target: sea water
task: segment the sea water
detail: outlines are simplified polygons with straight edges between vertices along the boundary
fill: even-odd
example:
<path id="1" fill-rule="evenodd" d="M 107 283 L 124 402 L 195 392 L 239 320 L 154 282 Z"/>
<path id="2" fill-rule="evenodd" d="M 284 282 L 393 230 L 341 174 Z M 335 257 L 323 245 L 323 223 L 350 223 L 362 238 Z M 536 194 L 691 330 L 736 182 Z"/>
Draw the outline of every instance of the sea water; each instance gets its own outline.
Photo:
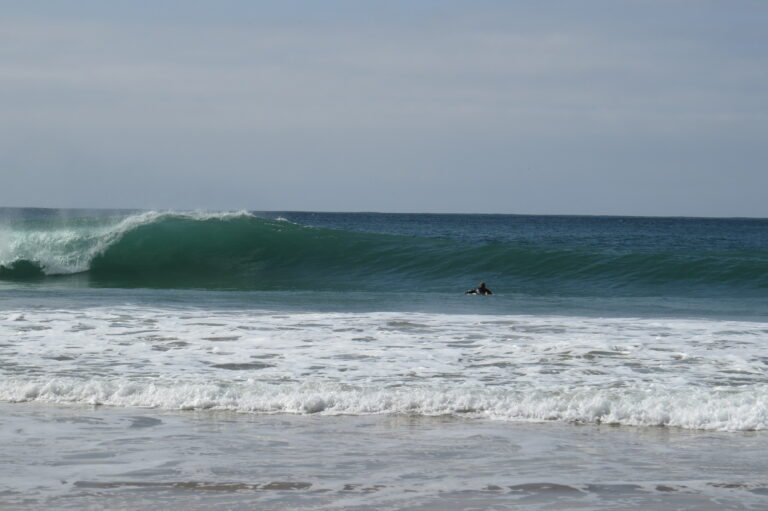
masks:
<path id="1" fill-rule="evenodd" d="M 171 508 L 175 506 L 274 509 L 312 507 L 420 509 L 511 508 L 763 509 L 768 503 L 768 466 L 761 456 L 768 444 L 768 220 L 497 215 L 436 215 L 267 212 L 175 212 L 0 209 L 0 395 L 4 447 L 0 447 L 0 508 Z M 495 292 L 489 298 L 463 294 L 482 280 Z"/>

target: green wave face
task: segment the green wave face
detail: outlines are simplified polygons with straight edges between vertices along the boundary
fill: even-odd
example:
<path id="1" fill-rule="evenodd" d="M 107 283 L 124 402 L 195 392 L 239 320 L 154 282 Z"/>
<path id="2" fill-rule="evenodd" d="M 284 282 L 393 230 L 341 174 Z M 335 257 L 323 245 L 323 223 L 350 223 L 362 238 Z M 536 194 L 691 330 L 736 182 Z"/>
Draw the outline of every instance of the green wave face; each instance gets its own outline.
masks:
<path id="1" fill-rule="evenodd" d="M 76 274 L 93 286 L 272 290 L 281 289 L 457 292 L 484 280 L 501 289 L 530 293 L 623 294 L 675 294 L 764 293 L 768 286 L 768 252 L 759 250 L 723 251 L 718 252 L 681 250 L 633 251 L 625 248 L 525 245 L 506 242 L 466 243 L 459 240 L 306 227 L 288 222 L 258 218 L 247 213 L 210 215 L 148 213 L 120 219 L 73 220 L 53 225 L 28 225 L 5 236 L 11 239 L 0 254 L 0 280 L 36 281 Z"/>
<path id="2" fill-rule="evenodd" d="M 389 240 L 379 240 L 372 236 L 303 227 L 284 222 L 261 219 L 250 216 L 201 219 L 177 216 L 168 216 L 132 229 L 94 258 L 90 267 L 91 278 L 98 283 L 125 285 L 259 289 L 303 288 L 308 289 L 333 287 L 334 280 L 345 276 L 362 278 L 363 272 L 373 266 L 365 262 L 370 255 L 382 250 Z"/>
<path id="3" fill-rule="evenodd" d="M 17 259 L 6 265 L 0 265 L 0 279 L 7 280 L 39 280 L 45 277 L 44 269 L 38 262 L 25 259 Z"/>

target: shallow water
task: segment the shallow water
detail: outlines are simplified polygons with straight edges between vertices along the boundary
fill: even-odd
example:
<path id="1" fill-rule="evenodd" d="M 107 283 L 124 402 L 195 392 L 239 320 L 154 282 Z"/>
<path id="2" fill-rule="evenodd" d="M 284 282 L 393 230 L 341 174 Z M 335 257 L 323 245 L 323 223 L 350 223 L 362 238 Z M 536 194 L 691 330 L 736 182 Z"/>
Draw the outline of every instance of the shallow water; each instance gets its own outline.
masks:
<path id="1" fill-rule="evenodd" d="M 226 412 L 180 412 L 140 409 L 66 407 L 29 404 L 1 404 L 0 507 L 7 509 L 251 509 L 645 509 L 764 509 L 768 504 L 768 462 L 765 457 L 768 439 L 765 433 L 698 432 L 671 428 L 636 428 L 587 425 L 505 423 L 498 421 L 401 415 L 335 416 L 258 415 Z"/>

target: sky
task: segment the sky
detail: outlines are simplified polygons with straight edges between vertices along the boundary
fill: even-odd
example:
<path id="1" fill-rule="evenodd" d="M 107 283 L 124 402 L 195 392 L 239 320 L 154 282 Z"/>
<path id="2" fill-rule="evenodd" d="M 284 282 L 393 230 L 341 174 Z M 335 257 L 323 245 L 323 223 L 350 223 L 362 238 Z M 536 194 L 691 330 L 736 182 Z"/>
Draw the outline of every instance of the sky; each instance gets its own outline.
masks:
<path id="1" fill-rule="evenodd" d="M 513 1 L 351 0 L 299 1 L 203 0 L 37 0 L 33 2 L 0 1 L 0 206 L 242 210 L 272 210 L 768 217 L 768 2 L 761 0 L 562 0 Z"/>

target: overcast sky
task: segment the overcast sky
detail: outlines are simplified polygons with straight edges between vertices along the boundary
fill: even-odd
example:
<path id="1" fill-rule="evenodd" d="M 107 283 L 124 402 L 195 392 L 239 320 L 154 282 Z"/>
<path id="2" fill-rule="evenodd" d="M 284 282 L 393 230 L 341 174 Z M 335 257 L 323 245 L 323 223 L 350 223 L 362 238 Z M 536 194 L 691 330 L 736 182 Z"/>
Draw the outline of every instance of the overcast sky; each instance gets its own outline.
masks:
<path id="1" fill-rule="evenodd" d="M 768 217 L 768 0 L 420 1 L 344 1 L 160 0 L 146 1 L 0 1 L 0 206 L 518 213 L 551 214 L 603 214 Z"/>

